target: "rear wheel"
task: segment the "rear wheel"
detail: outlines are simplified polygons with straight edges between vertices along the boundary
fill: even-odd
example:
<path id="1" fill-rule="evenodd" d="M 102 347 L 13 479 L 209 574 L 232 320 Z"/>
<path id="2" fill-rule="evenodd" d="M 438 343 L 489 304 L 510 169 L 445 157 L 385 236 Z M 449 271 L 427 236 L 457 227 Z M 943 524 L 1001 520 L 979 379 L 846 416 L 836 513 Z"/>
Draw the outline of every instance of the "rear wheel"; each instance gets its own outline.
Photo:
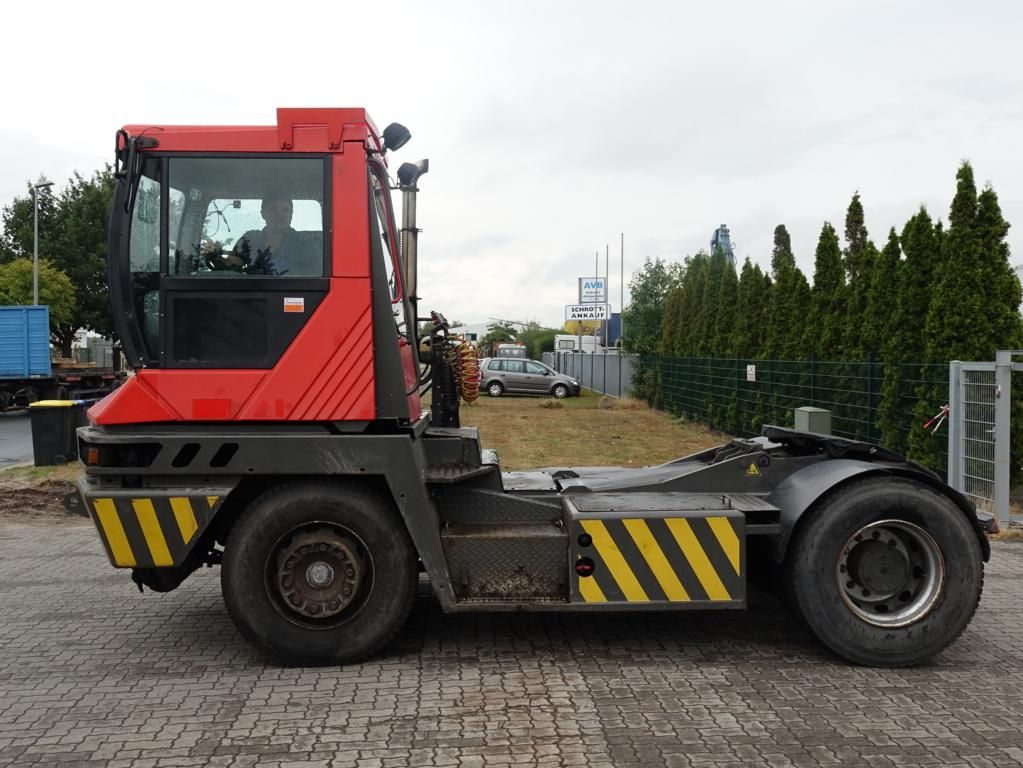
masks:
<path id="1" fill-rule="evenodd" d="M 552 395 L 556 398 L 561 399 L 567 397 L 569 393 L 568 388 L 563 384 L 556 384 L 552 389 Z"/>
<path id="2" fill-rule="evenodd" d="M 284 485 L 259 497 L 235 525 L 226 544 L 222 573 L 222 589 L 229 613 L 243 635 L 263 651 L 287 664 L 332 664 L 356 661 L 377 652 L 401 628 L 411 608 L 417 575 L 415 552 L 404 525 L 389 498 L 366 488 L 332 483 Z"/>
<path id="3" fill-rule="evenodd" d="M 493 397 L 498 397 L 503 393 L 504 389 L 500 383 L 495 381 L 489 384 L 487 388 L 488 394 Z"/>
<path id="4" fill-rule="evenodd" d="M 901 478 L 861 480 L 843 489 L 801 521 L 788 550 L 785 575 L 789 596 L 798 614 L 825 645 L 851 661 L 872 666 L 907 666 L 922 662 L 944 650 L 963 632 L 977 608 L 983 584 L 983 565 L 978 536 L 961 510 L 944 496 L 927 486 Z"/>

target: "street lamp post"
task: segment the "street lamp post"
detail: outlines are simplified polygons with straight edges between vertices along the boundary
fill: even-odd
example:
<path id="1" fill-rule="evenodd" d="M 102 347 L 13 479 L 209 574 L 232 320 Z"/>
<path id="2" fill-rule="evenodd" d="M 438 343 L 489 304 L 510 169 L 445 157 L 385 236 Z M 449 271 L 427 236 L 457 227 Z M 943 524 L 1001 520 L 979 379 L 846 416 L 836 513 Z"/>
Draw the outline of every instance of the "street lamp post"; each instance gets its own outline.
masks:
<path id="1" fill-rule="evenodd" d="M 38 276 L 38 195 L 40 189 L 53 186 L 53 182 L 46 182 L 33 185 L 34 219 L 33 282 L 33 305 L 39 305 Z"/>

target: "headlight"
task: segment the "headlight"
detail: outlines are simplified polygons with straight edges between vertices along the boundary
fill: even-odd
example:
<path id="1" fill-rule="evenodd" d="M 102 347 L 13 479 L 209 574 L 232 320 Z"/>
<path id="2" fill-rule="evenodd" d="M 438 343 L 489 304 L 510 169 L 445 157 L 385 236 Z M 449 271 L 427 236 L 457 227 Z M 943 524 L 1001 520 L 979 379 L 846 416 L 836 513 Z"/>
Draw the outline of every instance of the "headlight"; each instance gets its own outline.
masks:
<path id="1" fill-rule="evenodd" d="M 579 382 L 575 380 L 570 380 L 570 384 L 573 386 L 580 386 Z"/>

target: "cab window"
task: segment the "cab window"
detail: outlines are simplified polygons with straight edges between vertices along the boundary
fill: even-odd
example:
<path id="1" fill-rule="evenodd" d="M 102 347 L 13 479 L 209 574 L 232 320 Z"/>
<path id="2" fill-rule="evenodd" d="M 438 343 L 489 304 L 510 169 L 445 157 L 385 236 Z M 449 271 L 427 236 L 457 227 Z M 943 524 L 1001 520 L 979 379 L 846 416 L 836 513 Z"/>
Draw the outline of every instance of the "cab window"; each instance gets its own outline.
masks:
<path id="1" fill-rule="evenodd" d="M 265 158 L 186 157 L 169 159 L 169 187 L 178 194 L 178 204 L 171 198 L 169 273 L 175 275 L 233 276 L 246 275 L 299 277 L 322 277 L 327 263 L 325 245 L 324 162 L 316 158 Z"/>

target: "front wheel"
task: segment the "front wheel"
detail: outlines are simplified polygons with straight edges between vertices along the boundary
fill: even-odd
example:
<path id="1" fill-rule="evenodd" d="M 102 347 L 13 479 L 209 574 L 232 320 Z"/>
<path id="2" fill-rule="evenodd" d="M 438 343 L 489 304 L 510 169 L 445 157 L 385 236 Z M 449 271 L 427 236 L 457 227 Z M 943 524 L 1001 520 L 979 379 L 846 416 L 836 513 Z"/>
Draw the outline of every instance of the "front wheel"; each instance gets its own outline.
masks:
<path id="1" fill-rule="evenodd" d="M 568 388 L 563 384 L 556 384 L 552 389 L 552 394 L 554 398 L 562 399 L 568 396 L 569 394 Z"/>
<path id="2" fill-rule="evenodd" d="M 229 613 L 242 634 L 262 651 L 288 664 L 334 664 L 357 661 L 376 652 L 400 630 L 411 608 L 417 576 L 416 554 L 403 522 L 390 499 L 366 487 L 319 482 L 285 485 L 260 495 L 234 526 L 226 543 L 222 574 L 222 590 Z"/>
<path id="3" fill-rule="evenodd" d="M 872 478 L 854 482 L 801 519 L 786 557 L 785 577 L 795 610 L 822 642 L 838 654 L 854 662 L 874 666 L 908 666 L 925 661 L 948 647 L 964 630 L 977 608 L 983 585 L 983 564 L 978 535 L 965 515 L 952 501 L 927 485 L 900 478 Z"/>
<path id="4" fill-rule="evenodd" d="M 492 382 L 487 388 L 488 394 L 492 397 L 499 397 L 503 393 L 504 389 L 502 385 L 498 382 Z"/>

